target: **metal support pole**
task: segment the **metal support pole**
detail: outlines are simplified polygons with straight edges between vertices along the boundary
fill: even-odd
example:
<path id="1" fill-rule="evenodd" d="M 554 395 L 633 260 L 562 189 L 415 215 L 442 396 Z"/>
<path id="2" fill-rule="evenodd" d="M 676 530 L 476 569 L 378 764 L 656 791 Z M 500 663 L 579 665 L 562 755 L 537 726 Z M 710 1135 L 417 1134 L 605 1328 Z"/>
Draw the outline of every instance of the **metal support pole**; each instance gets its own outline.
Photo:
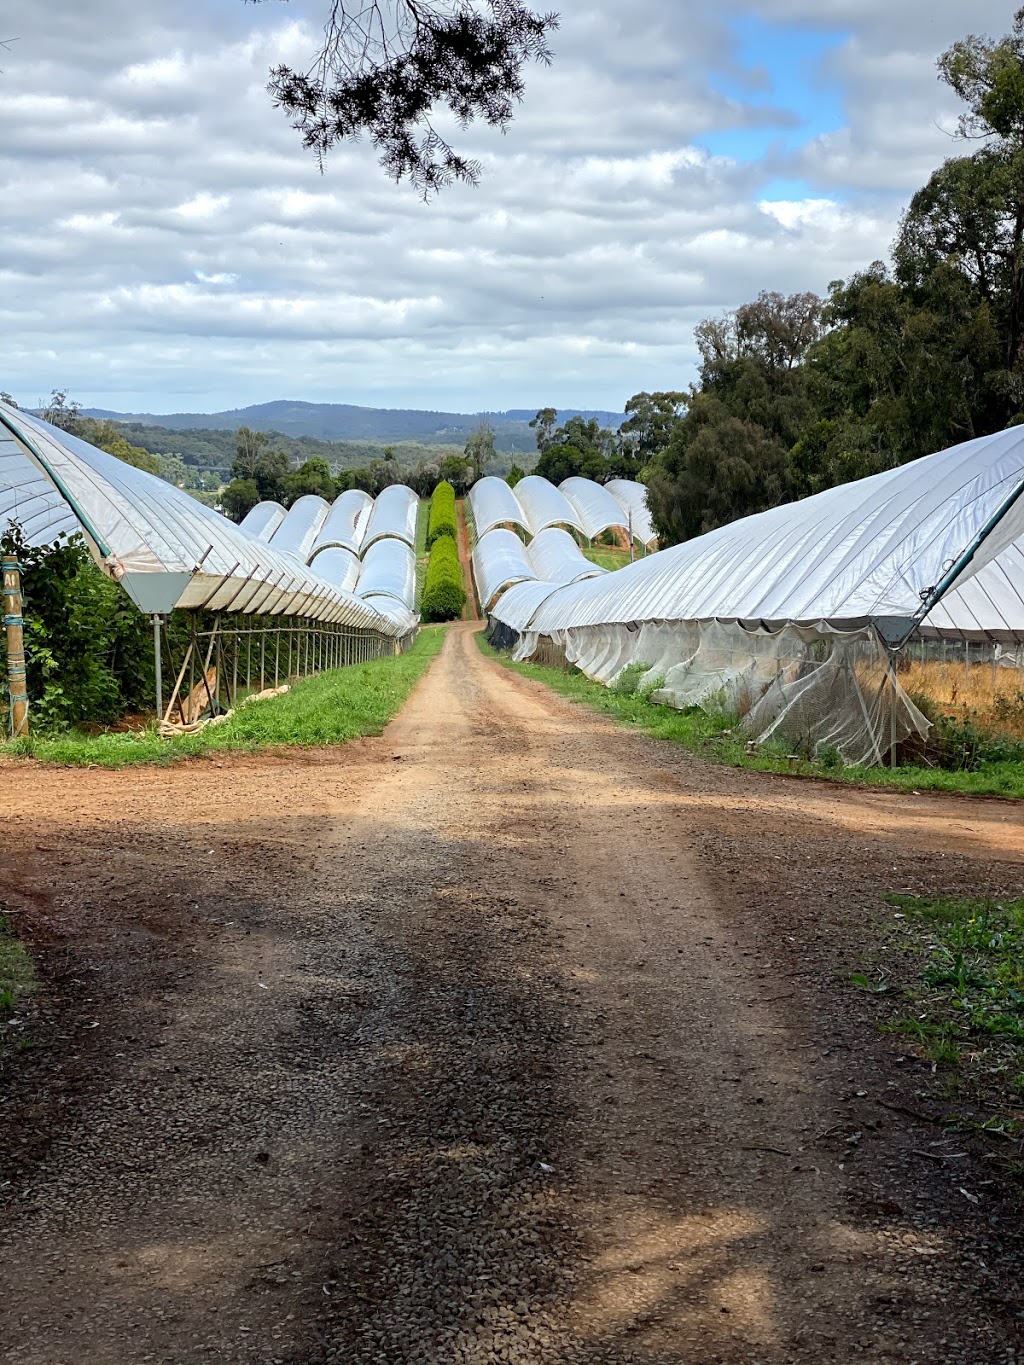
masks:
<path id="1" fill-rule="evenodd" d="M 156 707 L 156 713 L 158 724 L 163 718 L 163 689 L 161 633 L 162 619 L 159 613 L 153 613 L 152 618 L 154 650 L 155 697 Z"/>
<path id="2" fill-rule="evenodd" d="M 19 562 L 14 555 L 3 555 L 3 614 L 6 634 L 8 687 L 10 697 L 12 734 L 14 738 L 25 737 L 29 734 L 27 682 L 24 643 L 23 603 Z"/>
<path id="3" fill-rule="evenodd" d="M 893 652 L 889 651 L 887 657 L 890 694 L 889 736 L 890 740 L 890 767 L 895 768 L 897 764 L 896 711 L 896 702 L 898 683 Z"/>

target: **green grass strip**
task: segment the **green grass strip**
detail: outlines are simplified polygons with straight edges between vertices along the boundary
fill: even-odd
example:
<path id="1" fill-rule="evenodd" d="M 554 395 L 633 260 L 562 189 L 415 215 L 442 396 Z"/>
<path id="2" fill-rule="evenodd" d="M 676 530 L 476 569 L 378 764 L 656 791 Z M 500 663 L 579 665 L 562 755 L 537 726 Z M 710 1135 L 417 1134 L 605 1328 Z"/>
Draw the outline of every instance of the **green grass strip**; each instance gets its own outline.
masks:
<path id="1" fill-rule="evenodd" d="M 427 553 L 427 541 L 430 513 L 430 502 L 422 498 L 418 506 L 415 552 L 417 558 L 425 557 Z"/>
<path id="2" fill-rule="evenodd" d="M 653 737 L 672 741 L 707 759 L 738 768 L 824 779 L 841 783 L 885 787 L 916 792 L 927 790 L 1024 799 L 1024 764 L 1005 762 L 986 764 L 974 771 L 962 772 L 916 767 L 840 767 L 787 756 L 785 741 L 762 746 L 757 754 L 746 754 L 747 739 L 732 718 L 710 715 L 696 707 L 682 712 L 650 701 L 640 693 L 615 690 L 587 679 L 579 670 L 532 664 L 516 664 L 490 646 L 481 632 L 476 639 L 482 651 L 513 671 L 546 684 L 560 694 Z"/>
<path id="3" fill-rule="evenodd" d="M 596 565 L 611 571 L 621 569 L 630 563 L 628 553 L 616 548 L 597 545 L 582 548 L 582 552 L 585 558 Z"/>
<path id="4" fill-rule="evenodd" d="M 226 751 L 257 752 L 276 746 L 312 747 L 339 744 L 356 737 L 377 735 L 398 712 L 443 645 L 444 627 L 423 628 L 408 653 L 324 673 L 295 683 L 287 694 L 239 709 L 227 722 L 177 739 L 162 739 L 153 728 L 140 732 L 87 736 L 73 731 L 51 737 L 40 736 L 0 746 L 0 755 L 14 755 L 65 766 L 93 765 L 110 769 L 136 764 L 168 764 L 186 757 Z"/>
<path id="5" fill-rule="evenodd" d="M 415 606 L 417 613 L 420 608 L 427 564 L 428 560 L 427 539 L 430 511 L 430 503 L 421 498 L 418 511 L 415 551 L 416 560 L 415 567 L 416 582 L 415 595 Z"/>

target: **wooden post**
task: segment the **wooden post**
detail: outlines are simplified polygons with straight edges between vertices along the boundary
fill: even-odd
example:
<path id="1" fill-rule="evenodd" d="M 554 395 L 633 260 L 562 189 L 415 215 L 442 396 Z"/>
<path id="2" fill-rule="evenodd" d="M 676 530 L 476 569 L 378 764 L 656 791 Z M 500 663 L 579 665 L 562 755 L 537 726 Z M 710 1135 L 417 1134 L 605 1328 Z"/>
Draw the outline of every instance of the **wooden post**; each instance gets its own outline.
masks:
<path id="1" fill-rule="evenodd" d="M 3 555 L 3 619 L 6 632 L 8 684 L 10 698 L 12 734 L 15 738 L 27 736 L 29 731 L 27 684 L 24 647 L 24 630 L 20 567 L 15 555 Z"/>

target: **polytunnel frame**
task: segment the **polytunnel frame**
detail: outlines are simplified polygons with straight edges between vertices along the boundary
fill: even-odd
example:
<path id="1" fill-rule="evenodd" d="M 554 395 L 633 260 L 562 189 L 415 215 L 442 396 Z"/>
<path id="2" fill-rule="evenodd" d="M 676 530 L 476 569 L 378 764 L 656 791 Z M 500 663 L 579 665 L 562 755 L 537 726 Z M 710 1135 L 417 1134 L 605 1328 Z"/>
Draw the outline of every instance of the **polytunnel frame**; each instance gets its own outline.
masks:
<path id="1" fill-rule="evenodd" d="M 379 632 L 291 616 L 238 616 L 230 629 L 224 629 L 225 613 L 213 613 L 210 622 L 202 621 L 202 613 L 192 613 L 190 634 L 182 662 L 175 675 L 169 639 L 165 645 L 175 682 L 166 706 L 157 709 L 162 733 L 187 733 L 202 728 L 206 711 L 212 717 L 223 716 L 250 697 L 331 670 L 401 654 L 409 648 L 415 631 L 400 638 L 382 636 Z"/>
<path id="2" fill-rule="evenodd" d="M 148 573 L 134 573 L 131 600 L 141 616 L 152 623 L 155 711 L 163 733 L 180 733 L 194 728 L 231 710 L 251 689 L 256 678 L 262 693 L 273 666 L 274 685 L 339 667 L 405 652 L 417 632 L 414 618 L 400 622 L 325 581 L 318 584 L 315 573 L 296 559 L 293 568 L 278 555 L 267 556 L 278 561 L 264 567 L 260 556 L 253 556 L 246 578 L 234 578 L 243 561 L 235 560 L 225 573 L 212 574 L 201 601 L 161 610 L 147 610 Z M 0 408 L 0 424 L 58 494 L 77 524 L 75 532 L 63 527 L 50 543 L 34 534 L 32 543 L 41 546 L 81 535 L 100 571 L 126 592 L 111 546 L 32 436 L 32 422 L 26 432 Z M 215 546 L 210 543 L 189 572 L 154 574 L 180 594 L 199 574 Z M 168 626 L 175 615 L 186 623 L 180 663 L 175 657 Z M 169 699 L 164 703 L 165 663 L 167 677 L 175 680 Z M 374 619 L 393 626 L 393 633 L 374 628 Z M 60 449 L 65 433 L 55 430 L 52 439 Z M 104 478 L 86 463 L 92 477 Z M 252 541 L 270 551 L 267 541 Z M 64 450 L 80 461 L 82 455 Z"/>

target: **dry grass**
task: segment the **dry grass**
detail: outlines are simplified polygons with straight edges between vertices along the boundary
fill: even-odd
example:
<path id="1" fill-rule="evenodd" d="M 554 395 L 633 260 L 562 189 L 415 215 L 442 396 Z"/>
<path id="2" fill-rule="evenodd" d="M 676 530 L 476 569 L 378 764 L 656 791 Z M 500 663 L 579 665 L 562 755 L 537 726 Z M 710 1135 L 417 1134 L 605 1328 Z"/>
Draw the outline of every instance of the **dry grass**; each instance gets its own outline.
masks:
<path id="1" fill-rule="evenodd" d="M 910 695 L 927 697 L 952 719 L 971 722 L 981 730 L 1010 739 L 1024 741 L 1024 671 L 1013 667 L 995 666 L 988 662 L 974 663 L 908 660 L 900 670 L 900 683 Z"/>

